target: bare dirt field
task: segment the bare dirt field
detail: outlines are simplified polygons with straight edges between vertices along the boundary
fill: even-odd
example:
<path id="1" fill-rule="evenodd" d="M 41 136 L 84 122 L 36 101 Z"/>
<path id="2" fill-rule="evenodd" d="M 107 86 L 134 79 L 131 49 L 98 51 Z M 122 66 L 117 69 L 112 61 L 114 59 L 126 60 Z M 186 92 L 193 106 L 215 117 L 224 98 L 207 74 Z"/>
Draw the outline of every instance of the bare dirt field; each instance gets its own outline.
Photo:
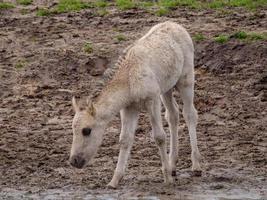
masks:
<path id="1" fill-rule="evenodd" d="M 94 9 L 88 9 L 75 13 L 68 13 L 38 18 L 35 13 L 36 5 L 29 6 L 30 12 L 22 14 L 19 7 L 9 10 L 0 10 L 0 191 L 0 199 L 147 199 L 267 199 L 267 92 L 267 40 L 244 41 L 233 38 L 224 43 L 215 42 L 213 38 L 220 33 L 231 34 L 238 30 L 265 32 L 267 27 L 267 11 L 263 9 L 253 12 L 237 8 L 226 13 L 213 10 L 192 10 L 185 8 L 179 8 L 171 12 L 167 16 L 159 17 L 143 10 L 137 9 L 122 11 L 111 7 L 108 14 L 102 17 L 94 14 Z M 106 185 L 111 179 L 116 165 L 119 148 L 118 141 L 120 126 L 119 116 L 112 122 L 106 132 L 103 144 L 93 162 L 81 171 L 73 168 L 67 163 L 72 139 L 71 121 L 74 114 L 71 105 L 72 95 L 96 97 L 104 81 L 104 72 L 114 63 L 125 47 L 146 33 L 153 25 L 167 20 L 171 20 L 185 26 L 192 36 L 200 32 L 206 37 L 202 41 L 195 40 L 195 59 L 196 73 L 195 104 L 199 113 L 198 136 L 199 146 L 202 157 L 203 172 L 201 177 L 196 177 L 191 174 L 190 150 L 188 131 L 182 116 L 179 128 L 179 161 L 177 167 L 177 176 L 174 186 L 164 187 L 158 150 L 150 135 L 151 128 L 146 114 L 142 112 L 126 175 L 117 190 L 106 189 Z M 86 41 L 91 43 L 90 53 L 84 51 Z M 164 120 L 164 125 L 168 133 L 167 124 Z M 179 102 L 179 94 L 174 93 Z"/>

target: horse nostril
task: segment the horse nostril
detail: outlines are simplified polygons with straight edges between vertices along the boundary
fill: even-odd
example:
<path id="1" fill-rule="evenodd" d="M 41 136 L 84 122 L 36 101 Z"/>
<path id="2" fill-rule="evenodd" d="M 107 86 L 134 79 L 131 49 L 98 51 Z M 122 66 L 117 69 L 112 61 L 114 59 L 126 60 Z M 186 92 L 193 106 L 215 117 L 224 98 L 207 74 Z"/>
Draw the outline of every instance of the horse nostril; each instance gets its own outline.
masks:
<path id="1" fill-rule="evenodd" d="M 73 156 L 70 160 L 70 164 L 74 167 L 78 168 L 82 168 L 83 167 L 85 163 L 85 158 L 84 160 L 81 156 L 77 155 L 78 156 Z"/>
<path id="2" fill-rule="evenodd" d="M 73 166 L 75 166 L 75 163 L 73 158 L 70 158 L 70 164 Z"/>
<path id="3" fill-rule="evenodd" d="M 76 156 L 73 160 L 75 166 L 77 166 L 79 162 L 79 158 L 77 157 Z"/>
<path id="4" fill-rule="evenodd" d="M 80 165 L 83 166 L 84 166 L 85 162 L 85 159 L 81 159 L 80 161 Z"/>

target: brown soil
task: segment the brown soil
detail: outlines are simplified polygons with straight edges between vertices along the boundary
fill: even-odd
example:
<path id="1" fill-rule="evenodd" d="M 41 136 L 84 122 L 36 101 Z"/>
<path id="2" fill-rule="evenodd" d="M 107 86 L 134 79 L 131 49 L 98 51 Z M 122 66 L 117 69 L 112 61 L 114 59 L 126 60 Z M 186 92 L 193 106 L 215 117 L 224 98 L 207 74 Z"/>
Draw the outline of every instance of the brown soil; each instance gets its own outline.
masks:
<path id="1" fill-rule="evenodd" d="M 92 10 L 85 10 L 78 13 L 71 13 L 48 17 L 36 17 L 34 13 L 35 7 L 30 5 L 31 12 L 23 16 L 18 8 L 10 11 L 0 11 L 0 165 L 0 195 L 4 198 L 14 197 L 18 199 L 24 197 L 41 198 L 45 196 L 60 197 L 60 193 L 65 193 L 68 197 L 78 195 L 89 199 L 87 191 L 94 195 L 107 194 L 113 198 L 141 197 L 167 199 L 207 199 L 212 196 L 233 199 L 264 199 L 267 195 L 267 183 L 266 179 L 267 169 L 267 132 L 266 127 L 267 98 L 266 94 L 267 70 L 267 41 L 257 41 L 249 42 L 232 39 L 224 44 L 215 43 L 211 38 L 220 33 L 231 33 L 237 30 L 256 31 L 260 32 L 267 28 L 266 10 L 260 10 L 256 14 L 240 9 L 232 10 L 226 15 L 217 11 L 193 11 L 183 8 L 175 10 L 167 17 L 158 17 L 141 10 L 120 11 L 112 9 L 109 15 L 102 17 L 95 16 Z M 113 121 L 108 129 L 103 143 L 94 162 L 83 170 L 77 170 L 69 166 L 68 159 L 72 139 L 71 122 L 74 113 L 71 107 L 71 96 L 94 96 L 103 81 L 103 74 L 116 60 L 124 48 L 145 33 L 152 26 L 165 20 L 172 20 L 185 26 L 191 34 L 202 33 L 210 38 L 196 43 L 196 76 L 195 103 L 199 113 L 198 136 L 200 150 L 203 157 L 202 164 L 204 171 L 201 177 L 194 177 L 190 172 L 190 149 L 188 132 L 182 116 L 179 133 L 179 160 L 175 185 L 171 187 L 163 187 L 163 179 L 160 168 L 160 161 L 157 148 L 150 136 L 150 126 L 146 114 L 142 113 L 126 176 L 122 181 L 118 190 L 113 191 L 105 188 L 111 178 L 116 165 L 119 148 L 118 143 L 120 124 L 118 117 Z M 93 44 L 93 53 L 87 55 L 82 48 L 87 40 Z M 115 38 L 119 34 L 125 34 L 127 41 L 119 41 Z M 179 102 L 179 94 L 175 94 Z M 109 196 L 101 196 L 105 199 Z"/>

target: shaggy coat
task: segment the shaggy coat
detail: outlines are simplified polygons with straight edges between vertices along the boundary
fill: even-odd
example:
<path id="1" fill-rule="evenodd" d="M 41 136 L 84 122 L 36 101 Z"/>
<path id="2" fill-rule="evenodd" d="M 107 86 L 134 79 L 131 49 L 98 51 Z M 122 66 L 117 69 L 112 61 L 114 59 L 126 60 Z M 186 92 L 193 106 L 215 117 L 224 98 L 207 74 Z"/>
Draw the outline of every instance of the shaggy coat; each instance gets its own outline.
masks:
<path id="1" fill-rule="evenodd" d="M 179 90 L 183 103 L 183 114 L 189 130 L 190 140 L 192 151 L 191 155 L 193 171 L 201 171 L 199 162 L 200 154 L 197 145 L 196 129 L 197 121 L 197 112 L 193 104 L 194 92 L 194 49 L 192 41 L 186 30 L 181 26 L 172 22 L 165 22 L 152 27 L 150 31 L 128 48 L 127 52 L 123 60 L 119 63 L 119 67 L 112 80 L 108 83 L 94 103 L 89 102 L 85 110 L 80 110 L 74 97 L 73 104 L 75 111 L 75 115 L 73 121 L 73 141 L 70 158 L 70 162 L 74 167 L 81 168 L 85 166 L 88 161 L 92 159 L 101 143 L 105 129 L 109 121 L 119 112 L 121 117 L 120 152 L 116 169 L 113 177 L 109 185 L 111 187 L 116 187 L 124 174 L 132 145 L 141 105 L 146 108 L 149 114 L 152 127 L 152 134 L 157 145 L 161 156 L 163 176 L 166 183 L 172 183 L 176 170 L 176 166 L 178 154 L 178 131 L 179 111 L 178 106 L 172 95 L 173 88 Z M 170 152 L 168 156 L 166 148 L 166 136 L 162 126 L 161 111 L 161 100 L 166 108 L 165 116 L 168 122 L 170 131 Z"/>

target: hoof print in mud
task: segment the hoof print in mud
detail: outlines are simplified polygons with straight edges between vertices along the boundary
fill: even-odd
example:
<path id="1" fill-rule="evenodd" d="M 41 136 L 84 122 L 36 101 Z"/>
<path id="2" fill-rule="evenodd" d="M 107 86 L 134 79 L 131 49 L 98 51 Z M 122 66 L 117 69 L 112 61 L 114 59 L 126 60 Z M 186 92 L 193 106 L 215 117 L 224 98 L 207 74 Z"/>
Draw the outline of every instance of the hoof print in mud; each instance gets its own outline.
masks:
<path id="1" fill-rule="evenodd" d="M 177 175 L 176 171 L 172 171 L 172 176 L 176 176 Z"/>
<path id="2" fill-rule="evenodd" d="M 192 170 L 192 176 L 198 177 L 202 176 L 202 171 L 198 170 L 194 170 L 193 172 Z"/>

